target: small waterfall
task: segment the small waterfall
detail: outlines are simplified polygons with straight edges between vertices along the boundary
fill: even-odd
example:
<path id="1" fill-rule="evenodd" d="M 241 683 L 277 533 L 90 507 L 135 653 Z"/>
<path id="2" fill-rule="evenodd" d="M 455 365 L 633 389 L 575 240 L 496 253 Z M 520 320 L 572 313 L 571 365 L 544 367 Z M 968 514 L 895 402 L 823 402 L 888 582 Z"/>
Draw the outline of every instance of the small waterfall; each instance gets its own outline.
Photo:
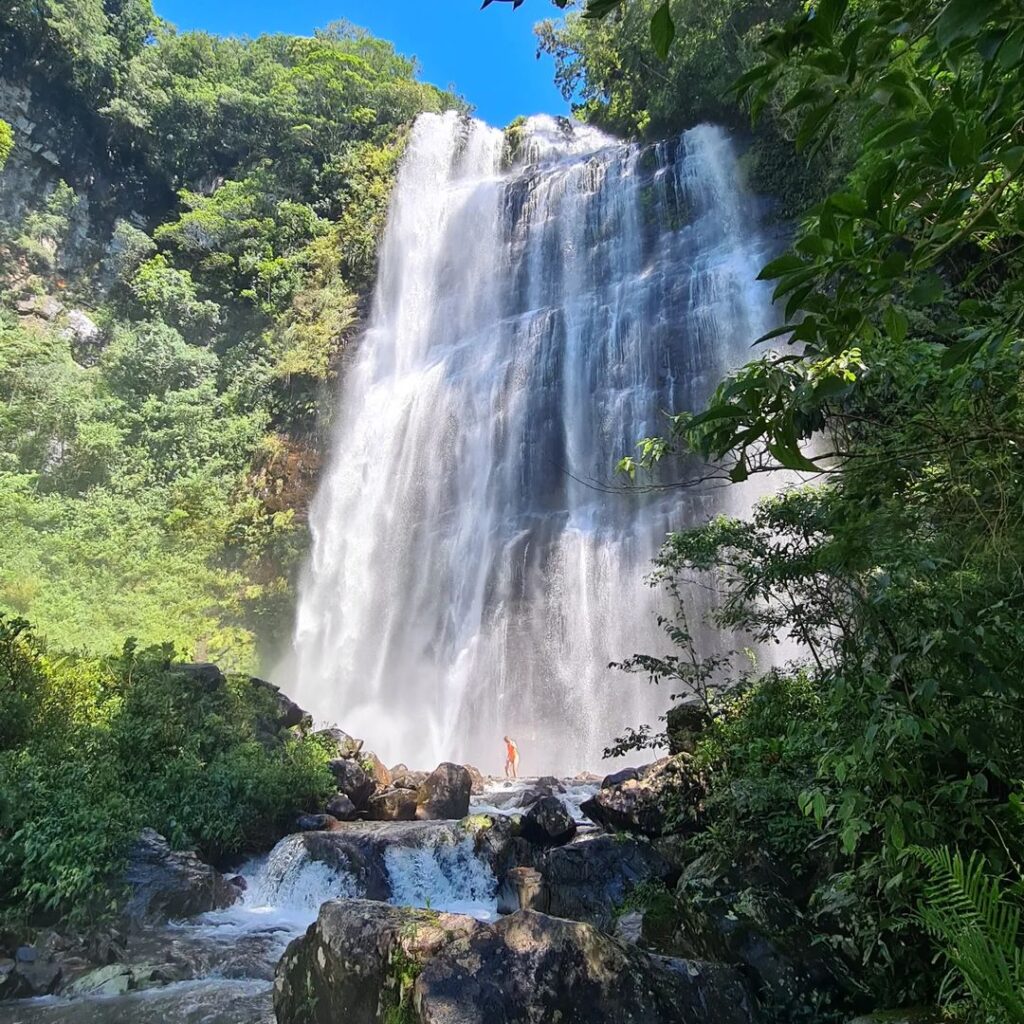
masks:
<path id="1" fill-rule="evenodd" d="M 358 881 L 353 874 L 309 857 L 301 834 L 292 834 L 281 840 L 264 860 L 247 868 L 248 886 L 242 901 L 246 908 L 273 907 L 301 914 L 309 912 L 312 920 L 322 903 L 330 899 L 355 898 L 362 895 Z"/>
<path id="2" fill-rule="evenodd" d="M 391 885 L 391 902 L 397 905 L 429 908 L 450 912 L 467 914 L 484 919 L 497 918 L 497 880 L 490 865 L 475 852 L 473 839 L 468 837 L 453 841 L 448 837 L 437 835 L 429 845 L 409 847 L 390 847 L 385 851 L 384 858 Z"/>
<path id="3" fill-rule="evenodd" d="M 757 207 L 743 194 L 736 155 L 725 131 L 705 125 L 658 146 L 638 147 L 544 117 L 527 122 L 517 163 L 507 168 L 503 133 L 451 113 L 421 116 L 412 132 L 393 197 L 369 327 L 341 388 L 332 459 L 311 512 L 312 554 L 301 588 L 291 667 L 292 691 L 303 706 L 361 736 L 382 758 L 425 765 L 453 759 L 497 769 L 506 732 L 518 740 L 526 772 L 567 774 L 599 763 L 603 747 L 627 726 L 657 719 L 669 696 L 606 667 L 637 651 L 665 650 L 656 619 L 663 599 L 643 579 L 667 531 L 730 508 L 719 492 L 706 489 L 627 489 L 612 467 L 642 437 L 665 432 L 665 411 L 696 407 L 771 323 L 769 294 L 754 278 L 770 247 L 758 229 Z M 678 479 L 687 467 L 672 464 L 662 479 Z"/>

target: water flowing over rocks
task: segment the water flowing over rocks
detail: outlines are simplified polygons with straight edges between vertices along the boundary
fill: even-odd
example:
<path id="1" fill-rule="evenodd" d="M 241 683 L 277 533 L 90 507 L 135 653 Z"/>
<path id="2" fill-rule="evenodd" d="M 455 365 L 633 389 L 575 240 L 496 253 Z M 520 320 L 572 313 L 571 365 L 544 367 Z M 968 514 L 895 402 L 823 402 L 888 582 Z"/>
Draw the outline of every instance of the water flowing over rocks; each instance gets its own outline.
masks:
<path id="1" fill-rule="evenodd" d="M 702 1022 L 750 1024 L 756 1014 L 741 974 L 722 965 L 652 956 L 623 945 L 589 925 L 562 920 L 530 911 L 520 911 L 491 926 L 456 915 L 401 910 L 363 901 L 338 901 L 325 904 L 308 934 L 292 943 L 279 965 L 275 987 L 275 1008 L 280 1024 L 377 1024 L 402 1011 L 401 1019 L 424 1024 L 545 1024 L 556 1019 L 571 1024 Z"/>

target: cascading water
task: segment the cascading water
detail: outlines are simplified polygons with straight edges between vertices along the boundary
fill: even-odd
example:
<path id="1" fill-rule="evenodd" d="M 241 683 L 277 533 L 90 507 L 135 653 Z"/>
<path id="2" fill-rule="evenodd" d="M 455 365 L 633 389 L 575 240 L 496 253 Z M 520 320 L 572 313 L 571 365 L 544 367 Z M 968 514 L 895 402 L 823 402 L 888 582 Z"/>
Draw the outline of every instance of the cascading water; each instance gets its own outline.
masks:
<path id="1" fill-rule="evenodd" d="M 667 531 L 721 509 L 721 498 L 706 490 L 629 491 L 614 477 L 613 464 L 643 436 L 665 432 L 664 411 L 698 407 L 725 371 L 745 357 L 751 341 L 770 327 L 770 298 L 755 280 L 769 245 L 757 228 L 757 208 L 743 195 L 734 148 L 723 130 L 699 125 L 674 142 L 642 148 L 543 117 L 527 121 L 511 168 L 503 132 L 450 113 L 421 116 L 413 130 L 393 197 L 370 324 L 342 388 L 332 460 L 311 513 L 313 552 L 301 589 L 290 674 L 296 699 L 320 717 L 361 735 L 383 758 L 423 764 L 456 759 L 495 768 L 506 732 L 518 740 L 527 771 L 567 773 L 599 763 L 603 747 L 626 726 L 657 719 L 669 697 L 607 668 L 609 661 L 665 646 L 655 620 L 662 598 L 643 578 Z"/>

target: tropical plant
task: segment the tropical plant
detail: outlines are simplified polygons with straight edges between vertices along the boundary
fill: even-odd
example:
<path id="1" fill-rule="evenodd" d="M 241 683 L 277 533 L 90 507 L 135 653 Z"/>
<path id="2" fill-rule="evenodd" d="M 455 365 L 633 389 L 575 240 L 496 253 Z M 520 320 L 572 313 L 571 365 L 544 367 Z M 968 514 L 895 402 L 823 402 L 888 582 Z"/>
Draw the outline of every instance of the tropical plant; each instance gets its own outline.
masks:
<path id="1" fill-rule="evenodd" d="M 985 1021 L 1014 1024 L 1024 1021 L 1024 933 L 1021 926 L 1021 897 L 1024 893 L 1024 882 L 1005 889 L 1000 879 L 988 871 L 985 857 L 974 850 L 966 861 L 960 851 L 944 847 L 936 849 L 915 848 L 912 852 L 925 864 L 930 873 L 918 911 L 921 921 L 936 941 L 951 968 L 944 987 L 948 998 L 966 991 L 974 1004 L 981 1009 Z"/>

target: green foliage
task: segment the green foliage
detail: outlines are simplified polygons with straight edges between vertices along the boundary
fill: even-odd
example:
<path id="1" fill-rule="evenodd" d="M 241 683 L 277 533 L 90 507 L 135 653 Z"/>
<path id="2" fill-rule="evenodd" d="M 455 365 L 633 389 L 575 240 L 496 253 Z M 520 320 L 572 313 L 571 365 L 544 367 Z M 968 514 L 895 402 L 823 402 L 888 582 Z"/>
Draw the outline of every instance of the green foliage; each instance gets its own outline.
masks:
<path id="1" fill-rule="evenodd" d="M 975 851 L 966 862 L 961 854 L 945 847 L 933 850 L 921 849 L 914 851 L 929 869 L 930 877 L 925 886 L 925 899 L 918 908 L 921 920 L 937 941 L 951 967 L 947 985 L 955 991 L 961 985 L 967 990 L 973 1003 L 981 1009 L 986 1021 L 1013 1024 L 1024 1022 L 1024 935 L 1021 928 L 1021 883 L 1009 891 L 1004 890 L 998 878 L 986 872 L 986 859 Z"/>
<path id="2" fill-rule="evenodd" d="M 90 921 L 114 908 L 119 895 L 115 879 L 130 840 L 143 827 L 154 827 L 176 846 L 195 847 L 209 859 L 265 847 L 277 837 L 295 810 L 315 807 L 331 789 L 327 752 L 317 741 L 277 732 L 275 699 L 270 691 L 244 677 L 230 677 L 224 686 L 206 687 L 173 670 L 168 647 L 139 650 L 130 642 L 121 656 L 102 660 L 48 655 L 21 621 L 0 619 L 0 692 L 6 724 L 0 739 L 0 878 L 0 919 L 15 925 L 57 916 L 76 922 Z"/>
<path id="3" fill-rule="evenodd" d="M 77 161 L 93 159 L 97 178 L 116 187 L 93 190 L 77 178 L 78 193 L 62 182 L 18 223 L 0 223 L 0 239 L 14 254 L 0 278 L 0 608 L 30 616 L 42 634 L 62 648 L 107 652 L 126 635 L 207 651 L 229 665 L 250 668 L 290 631 L 291 587 L 305 552 L 304 513 L 315 476 L 333 376 L 375 274 L 377 245 L 408 124 L 420 111 L 465 106 L 459 99 L 417 80 L 415 64 L 357 27 L 336 25 L 307 38 L 276 35 L 247 40 L 177 32 L 154 18 L 148 0 L 21 0 L 0 10 L 0 50 L 6 77 L 25 82 L 68 118 L 68 145 Z M 63 315 L 18 320 L 4 309 L 27 296 L 59 296 L 66 307 L 85 309 L 100 329 L 90 341 L 78 341 Z"/>

